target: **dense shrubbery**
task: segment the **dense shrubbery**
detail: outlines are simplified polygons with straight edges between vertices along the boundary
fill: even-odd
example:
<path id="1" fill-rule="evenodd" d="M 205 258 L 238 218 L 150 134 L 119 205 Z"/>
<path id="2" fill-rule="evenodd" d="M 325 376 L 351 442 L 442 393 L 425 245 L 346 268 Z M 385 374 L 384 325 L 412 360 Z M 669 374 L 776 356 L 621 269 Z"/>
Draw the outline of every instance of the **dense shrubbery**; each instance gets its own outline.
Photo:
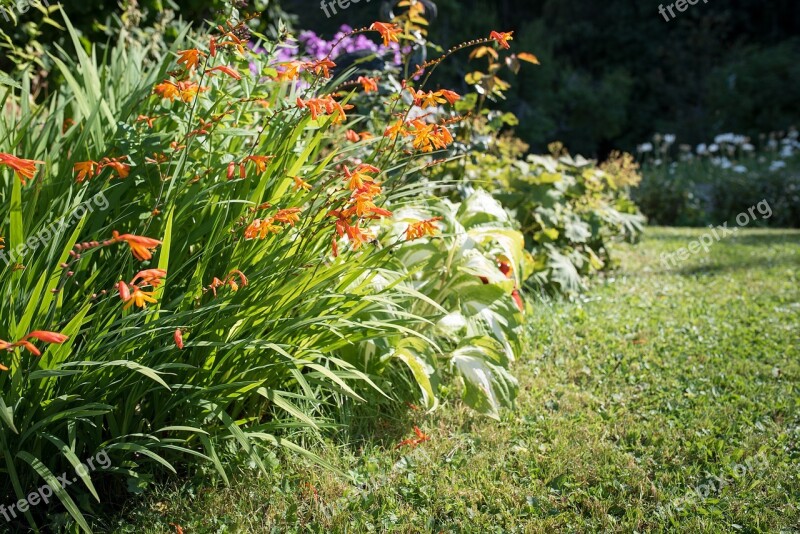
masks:
<path id="1" fill-rule="evenodd" d="M 677 144 L 674 135 L 656 135 L 653 143 L 644 143 L 638 147 L 644 165 L 644 181 L 634 193 L 634 198 L 654 224 L 697 226 L 722 224 L 764 200 L 771 204 L 773 215 L 761 223 L 775 227 L 800 227 L 800 144 L 796 128 L 786 132 L 775 132 L 752 141 L 744 135 L 725 134 L 717 136 L 713 142 L 700 144 L 696 147 Z"/>
<path id="2" fill-rule="evenodd" d="M 5 246 L 0 278 L 3 358 L 0 377 L 4 502 L 12 502 L 47 482 L 69 514 L 83 529 L 98 497 L 140 490 L 161 473 L 186 469 L 193 460 L 227 478 L 226 460 L 238 456 L 265 470 L 264 448 L 280 447 L 322 461 L 287 437 L 292 429 L 316 430 L 332 422 L 334 409 L 354 400 L 403 397 L 418 387 L 427 408 L 435 408 L 441 383 L 457 383 L 467 405 L 494 418 L 513 404 L 517 386 L 509 364 L 522 353 L 523 284 L 530 283 L 570 291 L 551 264 L 563 255 L 582 275 L 607 263 L 605 240 L 639 231 L 637 215 L 623 194 L 632 174 L 624 159 L 619 169 L 598 169 L 587 162 L 566 157 L 524 160 L 499 139 L 498 114 L 484 110 L 482 94 L 504 90 L 496 69 L 473 81 L 479 93 L 465 96 L 425 86 L 439 59 L 417 68 L 410 60 L 426 45 L 423 14 L 413 8 L 390 23 L 373 25 L 386 44 L 400 41 L 400 62 L 391 52 L 379 78 L 336 72 L 330 57 L 305 57 L 269 39 L 250 49 L 250 31 L 239 20 L 206 34 L 179 34 L 171 50 L 150 55 L 152 43 L 123 40 L 103 55 L 88 51 L 68 22 L 71 51 L 51 57 L 61 86 L 38 102 L 31 95 L 31 74 L 3 90 L 0 120 L 1 228 Z M 54 478 L 104 450 L 112 465 L 62 490 Z M 495 33 L 474 43 L 491 56 L 507 54 L 509 34 Z M 16 525 L 57 521 L 46 505 L 16 516 Z M 496 156 L 481 155 L 476 136 L 493 148 Z M 536 59 L 518 54 L 508 64 Z M 341 38 L 368 33 L 363 27 Z"/>

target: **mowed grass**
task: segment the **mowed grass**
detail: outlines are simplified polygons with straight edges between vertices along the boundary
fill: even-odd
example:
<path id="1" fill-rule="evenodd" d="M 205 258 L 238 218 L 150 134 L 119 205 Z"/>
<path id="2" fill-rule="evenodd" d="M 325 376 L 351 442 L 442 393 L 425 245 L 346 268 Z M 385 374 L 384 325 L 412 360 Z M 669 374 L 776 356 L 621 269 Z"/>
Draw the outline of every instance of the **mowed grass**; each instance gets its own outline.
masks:
<path id="1" fill-rule="evenodd" d="M 800 231 L 744 230 L 676 266 L 665 268 L 659 256 L 686 246 L 704 230 L 650 229 L 641 245 L 616 247 L 620 268 L 604 279 L 580 302 L 536 303 L 530 322 L 530 356 L 515 366 L 521 387 L 517 411 L 506 413 L 500 423 L 470 413 L 451 391 L 441 409 L 431 415 L 407 409 L 392 418 L 374 419 L 367 408 L 356 408 L 340 418 L 349 425 L 315 449 L 347 475 L 340 475 L 292 457 L 273 458 L 274 472 L 267 478 L 242 465 L 231 487 L 204 487 L 201 478 L 173 480 L 128 505 L 124 514 L 110 523 L 115 532 L 174 532 L 179 524 L 185 532 L 440 532 L 623 532 L 642 531 L 721 532 L 799 532 L 800 524 Z M 431 438 L 415 447 L 396 445 L 412 436 L 415 424 Z"/>

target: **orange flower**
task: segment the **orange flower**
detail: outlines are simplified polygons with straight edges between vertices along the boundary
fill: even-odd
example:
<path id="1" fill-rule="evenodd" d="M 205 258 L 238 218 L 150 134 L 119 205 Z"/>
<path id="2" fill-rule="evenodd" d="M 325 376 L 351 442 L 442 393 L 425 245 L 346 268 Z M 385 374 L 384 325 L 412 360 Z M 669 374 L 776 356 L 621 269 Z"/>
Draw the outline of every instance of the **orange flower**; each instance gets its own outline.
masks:
<path id="1" fill-rule="evenodd" d="M 387 127 L 384 133 L 384 136 L 394 140 L 399 136 L 404 136 L 408 134 L 407 130 L 406 125 L 403 120 L 398 120 L 397 122 Z"/>
<path id="2" fill-rule="evenodd" d="M 511 49 L 508 41 L 513 40 L 512 36 L 513 32 L 502 32 L 492 31 L 489 38 L 495 41 L 503 48 L 506 49 Z"/>
<path id="3" fill-rule="evenodd" d="M 421 121 L 414 121 L 414 134 L 415 138 L 413 142 L 414 148 L 426 152 L 430 152 L 436 149 L 445 149 L 453 140 L 452 136 L 447 128 L 443 126 L 433 125 L 428 125 Z"/>
<path id="4" fill-rule="evenodd" d="M 363 243 L 369 242 L 376 237 L 368 230 L 361 229 L 358 225 L 352 226 L 348 225 L 346 231 L 347 235 L 351 242 L 353 250 L 358 250 Z"/>
<path id="5" fill-rule="evenodd" d="M 354 203 L 350 208 L 344 210 L 343 215 L 346 217 L 356 216 L 361 217 L 390 217 L 393 212 L 378 207 L 372 200 L 373 195 L 369 192 L 365 193 L 358 193 L 350 200 Z"/>
<path id="6" fill-rule="evenodd" d="M 146 237 L 129 234 L 124 234 L 120 235 L 116 230 L 112 232 L 113 237 L 113 241 L 118 242 L 124 241 L 127 242 L 131 249 L 133 256 L 140 261 L 150 260 L 152 257 L 150 250 L 155 248 L 161 244 L 161 241 Z"/>
<path id="7" fill-rule="evenodd" d="M 123 307 L 123 310 L 128 310 L 134 303 L 137 307 L 146 308 L 147 303 L 155 304 L 157 301 L 153 296 L 153 291 L 143 291 L 137 286 L 133 286 L 133 292 L 132 294 Z"/>
<path id="8" fill-rule="evenodd" d="M 10 343 L 0 339 L 0 350 L 5 350 L 12 351 L 18 347 L 23 347 L 36 356 L 41 356 L 41 352 L 27 339 L 33 338 L 51 344 L 61 344 L 69 339 L 67 335 L 49 331 L 32 331 L 21 340 L 14 343 Z M 0 370 L 8 371 L 7 367 L 0 365 Z"/>
<path id="9" fill-rule="evenodd" d="M 6 153 L 0 153 L 0 166 L 4 165 L 12 169 L 16 174 L 20 180 L 23 186 L 27 184 L 27 179 L 32 179 L 36 171 L 36 164 L 44 164 L 44 161 L 23 159 Z"/>
<path id="10" fill-rule="evenodd" d="M 232 180 L 235 178 L 235 174 L 237 166 L 237 164 L 234 160 L 228 163 L 227 172 L 227 180 Z M 238 164 L 240 177 L 243 180 L 246 176 L 245 171 L 245 167 L 244 163 Z"/>
<path id="11" fill-rule="evenodd" d="M 199 86 L 196 82 L 186 81 L 178 82 L 166 81 L 159 84 L 154 88 L 154 92 L 163 98 L 173 101 L 179 98 L 186 103 L 191 102 L 198 94 L 209 90 L 209 88 Z"/>
<path id="12" fill-rule="evenodd" d="M 233 270 L 227 275 L 225 282 L 216 277 L 213 278 L 212 282 L 204 291 L 211 290 L 216 298 L 217 294 L 217 289 L 227 284 L 233 292 L 238 291 L 240 285 L 236 283 L 237 276 L 243 288 L 249 284 L 249 282 L 245 275 L 240 270 Z"/>
<path id="13" fill-rule="evenodd" d="M 443 97 L 452 105 L 461 98 L 458 94 L 452 91 L 443 89 L 440 92 Z"/>
<path id="14" fill-rule="evenodd" d="M 259 173 L 263 173 L 266 171 L 267 165 L 275 156 L 270 156 L 252 155 L 244 158 L 243 162 L 251 161 L 255 164 L 257 169 Z"/>
<path id="15" fill-rule="evenodd" d="M 325 78 L 331 78 L 330 69 L 335 68 L 336 64 L 328 58 L 324 58 L 313 62 L 309 62 L 304 65 L 306 69 L 313 71 L 314 73 L 318 75 L 322 74 Z"/>
<path id="16" fill-rule="evenodd" d="M 421 92 L 416 93 L 415 103 L 422 108 L 433 107 L 437 107 L 439 103 L 440 105 L 448 101 L 442 97 L 442 93 L 438 91 L 436 92 L 430 91 L 427 93 Z"/>
<path id="17" fill-rule="evenodd" d="M 361 76 L 357 79 L 357 83 L 361 84 L 363 88 L 365 93 L 376 92 L 378 91 L 377 79 L 368 77 Z"/>
<path id="18" fill-rule="evenodd" d="M 435 217 L 430 219 L 424 220 L 409 224 L 405 234 L 408 241 L 419 239 L 426 236 L 435 236 L 439 230 L 434 224 L 436 222 L 442 220 L 442 217 Z"/>
<path id="19" fill-rule="evenodd" d="M 157 287 L 160 285 L 167 273 L 165 270 L 159 269 L 148 269 L 138 272 L 131 282 L 131 285 L 139 285 Z M 142 284 L 137 284 L 137 280 L 142 279 Z"/>
<path id="20" fill-rule="evenodd" d="M 256 219 L 249 225 L 244 234 L 245 239 L 253 239 L 257 237 L 263 240 L 269 234 L 277 234 L 282 231 L 282 227 L 274 224 L 275 219 L 271 217 L 263 220 L 261 219 Z"/>
<path id="21" fill-rule="evenodd" d="M 424 442 L 429 441 L 430 437 L 425 434 L 416 426 L 414 426 L 413 429 L 417 437 L 404 440 L 399 443 L 395 448 L 399 448 L 405 446 L 410 446 L 413 448 Z"/>
<path id="22" fill-rule="evenodd" d="M 292 226 L 300 220 L 299 213 L 302 209 L 295 207 L 292 208 L 282 209 L 278 211 L 274 217 L 274 220 L 281 223 L 288 224 Z"/>
<path id="23" fill-rule="evenodd" d="M 170 81 L 165 81 L 155 86 L 154 92 L 163 98 L 173 101 L 178 98 L 180 98 L 180 92 L 176 84 Z"/>
<path id="24" fill-rule="evenodd" d="M 235 48 L 241 55 L 245 55 L 244 40 L 239 37 L 232 31 L 226 31 L 222 26 L 218 26 L 218 28 L 224 35 L 228 40 L 221 42 L 218 46 L 222 47 L 227 46 L 231 46 Z M 229 27 L 233 30 L 236 28 L 229 23 Z"/>
<path id="25" fill-rule="evenodd" d="M 48 343 L 59 344 L 64 342 L 69 339 L 66 335 L 59 333 L 48 331 L 32 331 L 23 338 L 26 340 L 32 338 Z"/>
<path id="26" fill-rule="evenodd" d="M 402 34 L 402 30 L 397 25 L 389 23 L 375 22 L 370 27 L 370 29 L 379 32 L 383 39 L 384 46 L 389 46 L 390 42 L 399 42 L 398 36 Z"/>
<path id="27" fill-rule="evenodd" d="M 312 187 L 311 185 L 299 177 L 295 176 L 293 179 L 295 183 L 294 189 L 297 190 L 303 190 L 307 191 L 311 189 Z"/>
<path id="28" fill-rule="evenodd" d="M 103 158 L 100 162 L 97 171 L 97 175 L 106 167 L 110 167 L 117 173 L 118 177 L 122 179 L 127 178 L 130 172 L 130 165 L 122 162 L 126 160 L 127 156 L 124 156 L 119 158 Z"/>
<path id="29" fill-rule="evenodd" d="M 91 161 L 79 162 L 74 165 L 74 171 L 78 173 L 76 179 L 78 183 L 82 183 L 84 181 L 88 178 L 90 178 L 96 174 L 96 169 L 99 163 L 89 160 Z"/>
<path id="30" fill-rule="evenodd" d="M 206 74 L 210 74 L 216 71 L 221 72 L 237 80 L 242 80 L 242 75 L 232 67 L 224 66 L 218 66 L 212 68 L 205 71 Z"/>
<path id="31" fill-rule="evenodd" d="M 351 129 L 346 132 L 346 139 L 354 143 L 359 142 L 361 139 L 359 135 L 353 130 Z"/>
<path id="32" fill-rule="evenodd" d="M 127 284 L 123 281 L 119 281 L 117 285 L 118 290 L 120 297 L 123 302 L 127 302 L 131 298 L 130 289 Z"/>
<path id="33" fill-rule="evenodd" d="M 176 329 L 174 333 L 174 340 L 177 347 L 181 350 L 184 348 L 184 344 L 182 335 L 182 331 L 180 329 Z"/>
<path id="34" fill-rule="evenodd" d="M 278 72 L 276 79 L 278 81 L 289 81 L 298 79 L 302 70 L 305 68 L 306 64 L 299 61 L 294 60 L 289 62 L 281 63 L 278 65 L 284 68 Z"/>
<path id="35" fill-rule="evenodd" d="M 334 100 L 333 96 L 327 94 L 326 96 L 304 100 L 298 97 L 296 102 L 299 109 L 304 109 L 308 108 L 311 114 L 312 119 L 316 120 L 322 114 L 333 115 L 336 111 L 338 114 L 333 121 L 334 124 L 346 121 L 346 115 L 345 110 L 353 109 L 354 105 L 342 105 Z"/>
<path id="36" fill-rule="evenodd" d="M 379 183 L 371 182 L 365 182 L 363 186 L 354 192 L 355 195 L 365 195 L 370 198 L 373 198 L 378 195 L 382 193 L 382 188 Z"/>
<path id="37" fill-rule="evenodd" d="M 136 120 L 136 122 L 145 122 L 148 126 L 151 130 L 154 126 L 154 121 L 155 121 L 157 117 L 150 117 L 143 115 L 139 115 Z"/>
<path id="38" fill-rule="evenodd" d="M 344 237 L 345 234 L 349 225 L 347 221 L 347 218 L 341 210 L 333 210 L 326 215 L 329 217 L 336 217 L 337 219 L 335 223 L 335 232 L 338 237 Z"/>
<path id="39" fill-rule="evenodd" d="M 179 51 L 179 58 L 177 62 L 179 64 L 184 64 L 187 70 L 192 70 L 196 68 L 199 64 L 201 60 L 206 57 L 206 54 L 196 49 L 189 49 L 187 50 Z"/>
<path id="40" fill-rule="evenodd" d="M 233 291 L 237 291 L 239 287 L 235 280 L 236 280 L 237 276 L 243 288 L 249 285 L 249 282 L 246 276 L 239 270 L 234 270 L 229 273 L 228 278 L 228 284 Z"/>
<path id="41" fill-rule="evenodd" d="M 354 172 L 351 172 L 345 164 L 343 167 L 343 171 L 348 182 L 348 189 L 355 191 L 364 187 L 364 183 L 372 181 L 372 177 L 365 173 L 361 166 L 357 167 Z"/>

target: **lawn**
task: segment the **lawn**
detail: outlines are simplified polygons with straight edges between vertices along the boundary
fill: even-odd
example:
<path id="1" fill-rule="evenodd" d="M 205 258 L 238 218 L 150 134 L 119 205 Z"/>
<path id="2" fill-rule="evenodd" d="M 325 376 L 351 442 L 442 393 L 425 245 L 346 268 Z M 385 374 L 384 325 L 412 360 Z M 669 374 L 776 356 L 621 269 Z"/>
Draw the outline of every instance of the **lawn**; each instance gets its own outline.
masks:
<path id="1" fill-rule="evenodd" d="M 370 416 L 370 407 L 349 407 L 340 415 L 342 425 L 314 448 L 343 475 L 294 458 L 272 457 L 273 476 L 263 477 L 243 463 L 230 487 L 211 487 L 184 477 L 161 484 L 127 506 L 122 516 L 101 523 L 117 532 L 176 532 L 178 524 L 184 532 L 383 531 L 540 532 L 567 531 L 798 532 L 800 521 L 800 230 L 744 230 L 673 267 L 664 267 L 659 256 L 686 246 L 704 230 L 653 228 L 638 246 L 617 246 L 620 268 L 603 278 L 578 302 L 539 302 L 532 306 L 529 356 L 515 365 L 521 388 L 516 411 L 505 413 L 499 423 L 463 408 L 455 391 L 445 393 L 443 407 L 431 414 L 407 408 L 381 420 Z M 431 439 L 414 446 L 397 444 L 414 436 L 415 424 Z"/>

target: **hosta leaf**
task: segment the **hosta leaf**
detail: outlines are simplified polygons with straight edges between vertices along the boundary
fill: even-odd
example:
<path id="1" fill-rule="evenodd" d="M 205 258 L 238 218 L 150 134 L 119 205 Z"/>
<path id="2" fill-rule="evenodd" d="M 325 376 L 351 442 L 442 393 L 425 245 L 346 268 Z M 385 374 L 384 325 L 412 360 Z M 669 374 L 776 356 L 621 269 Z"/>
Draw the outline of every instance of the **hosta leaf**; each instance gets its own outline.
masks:
<path id="1" fill-rule="evenodd" d="M 461 203 L 457 216 L 459 222 L 467 229 L 476 225 L 491 222 L 508 222 L 509 218 L 508 214 L 505 210 L 500 202 L 487 192 L 482 190 L 478 190 Z"/>
<path id="2" fill-rule="evenodd" d="M 412 338 L 405 338 L 395 347 L 394 356 L 404 362 L 410 370 L 421 390 L 425 406 L 432 411 L 438 407 L 438 400 L 437 393 L 439 380 L 434 358 L 428 345 L 423 340 Z"/>
<path id="3" fill-rule="evenodd" d="M 499 270 L 495 262 L 490 260 L 476 250 L 473 249 L 466 252 L 464 261 L 458 265 L 458 270 L 476 277 L 483 279 L 483 283 L 497 285 L 509 292 L 513 290 L 515 283 Z"/>
<path id="4" fill-rule="evenodd" d="M 547 265 L 550 270 L 550 276 L 553 282 L 559 285 L 564 292 L 568 294 L 574 294 L 580 292 L 583 287 L 583 282 L 578 271 L 570 258 L 562 254 L 552 247 L 548 251 L 548 260 Z"/>
<path id="5" fill-rule="evenodd" d="M 454 369 L 464 380 L 465 389 L 463 397 L 464 402 L 474 409 L 495 419 L 499 419 L 499 412 L 502 407 L 512 408 L 518 389 L 518 383 L 505 366 L 508 360 L 504 357 L 502 348 L 497 341 L 487 337 L 478 337 L 465 340 L 451 355 L 451 362 Z"/>

